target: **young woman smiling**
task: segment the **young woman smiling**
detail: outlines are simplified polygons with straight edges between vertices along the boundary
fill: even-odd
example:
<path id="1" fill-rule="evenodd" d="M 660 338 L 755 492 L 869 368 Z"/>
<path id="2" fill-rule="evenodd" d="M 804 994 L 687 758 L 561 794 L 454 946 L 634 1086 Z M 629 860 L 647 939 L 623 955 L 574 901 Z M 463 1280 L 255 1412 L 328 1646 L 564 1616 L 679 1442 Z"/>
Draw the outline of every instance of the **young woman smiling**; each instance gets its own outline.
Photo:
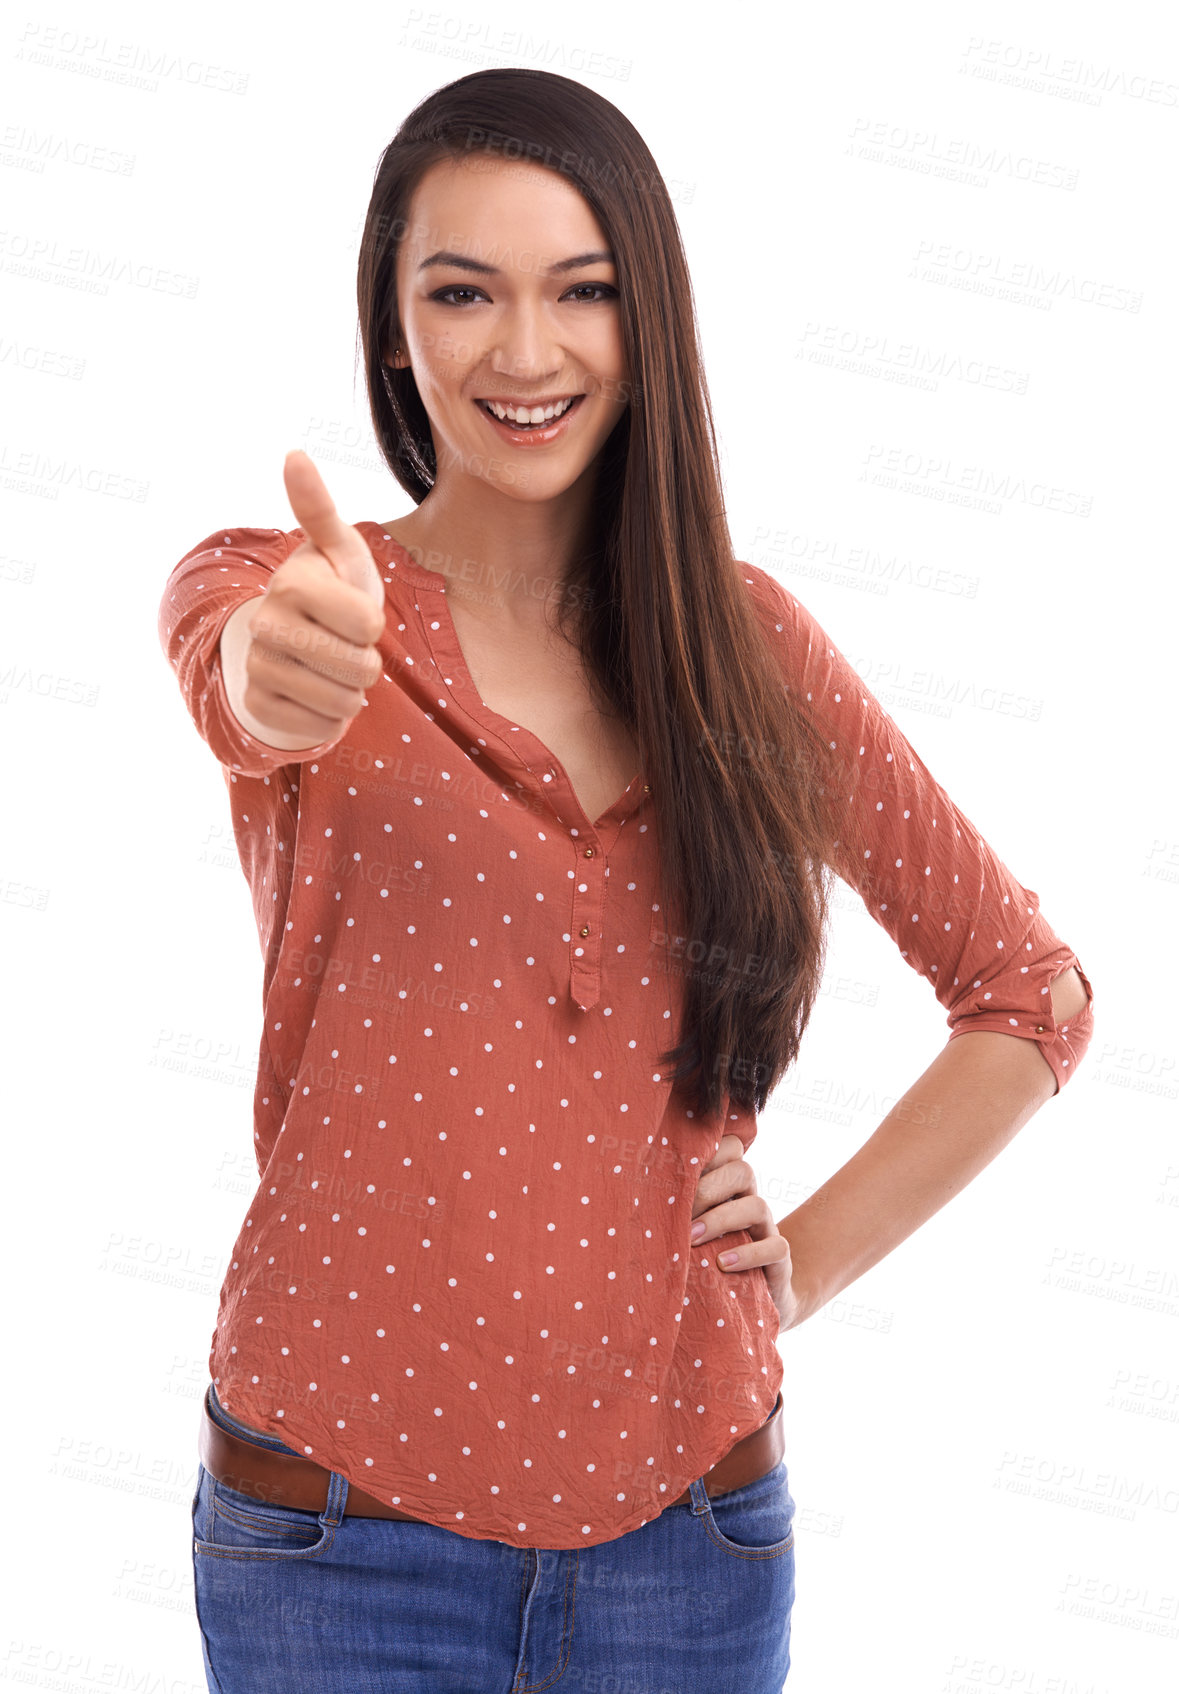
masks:
<path id="1" fill-rule="evenodd" d="M 781 1336 L 846 1287 L 962 1188 L 1075 1072 L 1093 1029 L 1089 986 L 1076 959 L 797 598 L 732 553 L 684 255 L 664 181 L 640 136 L 617 108 L 573 80 L 505 68 L 466 76 L 422 101 L 381 156 L 361 245 L 358 297 L 368 396 L 380 452 L 415 509 L 391 521 L 345 524 L 308 456 L 289 453 L 284 478 L 297 528 L 216 530 L 177 563 L 160 602 L 160 636 L 196 724 L 222 765 L 264 954 L 264 1019 L 254 1113 L 259 1183 L 233 1248 L 213 1335 L 193 1515 L 196 1604 L 210 1689 L 336 1692 L 606 1686 L 776 1694 L 788 1674 L 795 1513 L 784 1458 Z M 767 1098 L 796 1056 L 821 980 L 831 872 L 850 882 L 947 1010 L 951 1039 L 863 1148 L 805 1204 L 776 1224 L 746 1158 Z"/>

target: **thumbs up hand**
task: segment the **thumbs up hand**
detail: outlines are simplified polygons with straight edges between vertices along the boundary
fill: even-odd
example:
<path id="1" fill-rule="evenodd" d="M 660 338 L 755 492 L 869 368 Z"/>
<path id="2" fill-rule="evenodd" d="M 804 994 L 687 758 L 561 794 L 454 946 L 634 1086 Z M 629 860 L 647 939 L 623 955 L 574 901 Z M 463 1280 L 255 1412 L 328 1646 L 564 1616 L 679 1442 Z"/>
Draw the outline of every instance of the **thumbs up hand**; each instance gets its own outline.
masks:
<path id="1" fill-rule="evenodd" d="M 386 625 L 385 587 L 370 550 L 358 530 L 342 521 L 318 470 L 305 452 L 292 450 L 284 462 L 284 480 L 291 508 L 306 538 L 273 574 L 266 591 L 237 609 L 227 621 L 221 642 L 231 707 L 250 731 L 273 746 L 294 750 L 338 739 L 366 703 L 365 693 L 382 675 L 383 662 L 376 644 Z"/>

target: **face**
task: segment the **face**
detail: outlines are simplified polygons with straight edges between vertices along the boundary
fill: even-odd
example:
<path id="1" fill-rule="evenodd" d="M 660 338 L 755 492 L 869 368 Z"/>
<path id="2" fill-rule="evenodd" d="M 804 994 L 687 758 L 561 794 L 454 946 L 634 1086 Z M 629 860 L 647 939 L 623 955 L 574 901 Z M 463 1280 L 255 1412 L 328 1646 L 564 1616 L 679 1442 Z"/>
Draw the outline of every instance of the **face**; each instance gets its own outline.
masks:
<path id="1" fill-rule="evenodd" d="M 437 488 L 473 479 L 517 500 L 544 501 L 563 493 L 592 464 L 626 408 L 628 388 L 622 342 L 617 274 L 604 233 L 588 203 L 563 177 L 542 167 L 472 155 L 439 162 L 424 174 L 413 197 L 396 264 L 401 337 L 384 350 L 386 364 L 411 368 L 432 428 L 437 457 Z M 530 429 L 522 417 L 490 416 L 488 400 L 503 408 L 542 407 L 551 417 Z"/>

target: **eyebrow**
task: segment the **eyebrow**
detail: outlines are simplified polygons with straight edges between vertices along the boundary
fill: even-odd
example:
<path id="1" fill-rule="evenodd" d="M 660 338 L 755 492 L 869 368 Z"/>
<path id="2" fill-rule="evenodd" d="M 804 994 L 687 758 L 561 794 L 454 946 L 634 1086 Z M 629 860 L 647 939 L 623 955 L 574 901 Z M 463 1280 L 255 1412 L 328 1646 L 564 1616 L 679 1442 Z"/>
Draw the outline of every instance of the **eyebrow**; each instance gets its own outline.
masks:
<path id="1" fill-rule="evenodd" d="M 439 250 L 422 261 L 418 267 L 419 272 L 433 266 L 446 266 L 486 275 L 497 275 L 502 274 L 497 267 L 486 264 L 449 250 Z M 564 273 L 601 262 L 614 263 L 613 254 L 607 250 L 597 250 L 580 254 L 557 262 L 547 268 L 542 274 L 553 275 Z"/>

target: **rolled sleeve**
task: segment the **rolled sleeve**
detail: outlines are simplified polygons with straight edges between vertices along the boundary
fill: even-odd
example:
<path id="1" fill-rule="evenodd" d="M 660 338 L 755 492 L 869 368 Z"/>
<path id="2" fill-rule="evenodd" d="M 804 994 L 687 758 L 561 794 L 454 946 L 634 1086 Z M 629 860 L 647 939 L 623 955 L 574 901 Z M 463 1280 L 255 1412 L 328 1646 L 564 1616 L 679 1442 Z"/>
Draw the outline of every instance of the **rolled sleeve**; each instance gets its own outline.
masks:
<path id="1" fill-rule="evenodd" d="M 978 1030 L 1034 1037 L 1056 1078 L 1056 1093 L 1069 1080 L 1085 1054 L 1093 1032 L 1092 987 L 1075 953 L 1061 940 L 1041 914 L 1035 891 L 1019 890 L 1028 902 L 1023 908 L 1028 927 L 1011 949 L 996 936 L 993 959 L 965 978 L 955 978 L 956 997 L 949 1007 L 950 1040 L 961 1034 Z M 1075 966 L 1089 997 L 1085 1007 L 1071 1019 L 1058 1024 L 1054 1015 L 1050 989 L 1053 979 Z"/>
<path id="2" fill-rule="evenodd" d="M 845 827 L 833 853 L 832 868 L 859 893 L 871 917 L 892 936 L 906 962 L 928 980 L 947 1015 L 951 1041 L 964 1033 L 991 1031 L 1037 1041 L 1059 1089 L 1073 1076 L 1088 1047 L 1093 1030 L 1092 987 L 1075 954 L 1042 916 L 1038 894 L 1022 884 L 943 788 L 851 664 L 801 602 L 759 566 L 740 565 L 762 611 L 787 683 L 820 729 L 845 779 Z M 1051 981 L 1075 965 L 1090 999 L 1079 1014 L 1058 1026 L 1051 1001 Z"/>

